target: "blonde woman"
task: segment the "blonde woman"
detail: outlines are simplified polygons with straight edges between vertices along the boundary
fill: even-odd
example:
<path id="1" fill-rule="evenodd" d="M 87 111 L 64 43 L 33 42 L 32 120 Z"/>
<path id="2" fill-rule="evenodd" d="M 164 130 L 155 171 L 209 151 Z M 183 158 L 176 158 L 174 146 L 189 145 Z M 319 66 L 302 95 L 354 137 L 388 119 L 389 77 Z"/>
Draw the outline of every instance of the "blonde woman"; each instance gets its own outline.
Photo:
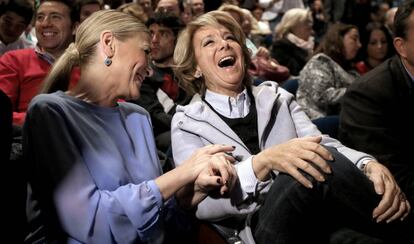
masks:
<path id="1" fill-rule="evenodd" d="M 165 239 L 180 236 L 179 232 L 167 232 L 172 227 L 177 226 L 174 194 L 186 185 L 192 182 L 191 192 L 180 191 L 179 197 L 187 199 L 191 207 L 206 197 L 208 191 L 216 190 L 220 196 L 229 191 L 236 178 L 231 163 L 233 159 L 220 152 L 233 150 L 231 146 L 215 145 L 199 150 L 182 165 L 163 175 L 157 156 L 149 115 L 144 109 L 136 105 L 118 101 L 122 99 L 131 99 L 139 97 L 140 93 L 139 89 L 144 78 L 152 72 L 148 65 L 150 49 L 150 37 L 148 29 L 136 18 L 128 14 L 113 10 L 103 10 L 93 14 L 80 25 L 75 40 L 56 63 L 48 77 L 43 91 L 50 94 L 42 94 L 33 99 L 26 119 L 24 145 L 28 161 L 29 182 L 33 190 L 33 197 L 38 200 L 41 211 L 39 218 L 44 227 L 45 238 L 41 242 L 52 243 L 160 243 Z M 71 68 L 75 65 L 80 65 L 81 76 L 76 86 L 66 90 Z M 174 223 L 163 223 L 167 218 Z"/>
<path id="2" fill-rule="evenodd" d="M 314 42 L 312 25 L 313 21 L 311 13 L 309 10 L 298 8 L 294 8 L 287 11 L 283 16 L 281 21 L 276 27 L 274 35 L 274 41 L 270 49 L 272 57 L 278 60 L 281 65 L 288 67 L 292 75 L 298 75 L 301 70 L 312 55 L 313 54 Z"/>

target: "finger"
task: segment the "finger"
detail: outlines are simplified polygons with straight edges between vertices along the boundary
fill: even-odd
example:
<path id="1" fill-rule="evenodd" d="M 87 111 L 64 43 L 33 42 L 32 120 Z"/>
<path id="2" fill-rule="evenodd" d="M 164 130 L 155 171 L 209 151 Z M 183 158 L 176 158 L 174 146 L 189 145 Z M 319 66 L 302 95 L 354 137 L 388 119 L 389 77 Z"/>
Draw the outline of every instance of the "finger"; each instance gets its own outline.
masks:
<path id="1" fill-rule="evenodd" d="M 381 173 L 380 177 L 372 176 L 371 175 L 370 180 L 374 182 L 374 187 L 375 185 L 374 179 L 376 181 L 382 181 L 382 183 L 385 187 L 383 195 L 381 200 L 377 207 L 374 209 L 373 214 L 373 218 L 377 218 L 379 216 L 384 214 L 392 205 L 395 199 L 398 198 L 399 191 L 395 186 L 395 184 L 382 174 Z"/>
<path id="2" fill-rule="evenodd" d="M 331 171 L 329 164 L 326 161 L 326 160 L 322 158 L 319 154 L 313 151 L 307 150 L 302 150 L 304 151 L 300 154 L 304 155 L 301 157 L 309 162 L 311 162 L 314 164 L 320 169 L 324 172 L 328 174 L 332 172 Z"/>
<path id="3" fill-rule="evenodd" d="M 305 156 L 309 157 L 308 161 L 309 159 L 311 161 L 320 167 L 322 171 L 323 171 L 328 174 L 332 172 L 330 167 L 326 160 L 332 160 L 334 159 L 331 153 L 324 147 L 319 144 L 312 142 L 308 142 L 303 144 L 303 149 L 313 152 L 310 154 L 306 154 Z"/>
<path id="4" fill-rule="evenodd" d="M 229 179 L 229 173 L 228 162 L 225 158 L 224 156 L 222 156 L 216 155 L 212 157 L 212 165 L 215 169 L 217 173 L 217 175 L 221 176 L 222 180 L 223 180 L 222 184 L 226 184 Z"/>
<path id="5" fill-rule="evenodd" d="M 387 187 L 387 184 L 383 181 L 385 181 L 385 177 L 382 174 L 378 175 L 379 174 L 370 176 L 370 180 L 373 182 L 375 191 L 378 195 L 383 195 L 386 190 L 385 189 L 385 188 L 389 187 L 390 184 L 389 183 Z M 391 189 L 387 189 L 388 191 Z"/>
<path id="6" fill-rule="evenodd" d="M 207 147 L 205 147 L 203 148 L 205 153 L 212 155 L 217 153 L 224 152 L 230 152 L 234 151 L 235 147 L 229 145 L 215 144 Z"/>
<path id="7" fill-rule="evenodd" d="M 401 219 L 404 214 L 406 211 L 406 200 L 404 199 L 405 200 L 400 200 L 400 203 L 398 211 L 393 215 L 386 219 L 386 222 L 389 223 L 399 218 Z"/>
<path id="8" fill-rule="evenodd" d="M 402 222 L 408 215 L 411 211 L 411 206 L 408 200 L 405 201 L 406 207 L 406 211 L 403 215 L 401 219 Z"/>
<path id="9" fill-rule="evenodd" d="M 202 189 L 206 193 L 211 190 L 215 189 L 221 186 L 221 178 L 218 176 L 211 176 L 206 174 L 201 176 L 197 179 L 196 184 L 198 185 L 198 189 Z"/>
<path id="10" fill-rule="evenodd" d="M 221 153 L 225 158 L 227 160 L 231 162 L 232 163 L 238 162 L 237 161 L 233 155 L 231 154 L 233 153 L 223 152 L 225 153 Z"/>
<path id="11" fill-rule="evenodd" d="M 299 182 L 303 185 L 308 188 L 313 188 L 313 186 L 311 182 L 301 173 L 294 167 L 292 166 L 287 168 L 287 173 L 289 174 Z"/>
<path id="12" fill-rule="evenodd" d="M 398 194 L 397 196 L 393 197 L 392 205 L 388 208 L 387 208 L 385 212 L 381 214 L 377 217 L 377 223 L 378 223 L 389 218 L 396 212 L 397 212 L 400 204 L 400 198 Z"/>
<path id="13" fill-rule="evenodd" d="M 301 169 L 305 172 L 312 176 L 315 179 L 321 182 L 325 181 L 325 179 L 323 175 L 321 174 L 319 170 L 318 170 L 308 162 L 305 161 L 301 159 L 296 159 L 294 163 L 297 167 Z"/>

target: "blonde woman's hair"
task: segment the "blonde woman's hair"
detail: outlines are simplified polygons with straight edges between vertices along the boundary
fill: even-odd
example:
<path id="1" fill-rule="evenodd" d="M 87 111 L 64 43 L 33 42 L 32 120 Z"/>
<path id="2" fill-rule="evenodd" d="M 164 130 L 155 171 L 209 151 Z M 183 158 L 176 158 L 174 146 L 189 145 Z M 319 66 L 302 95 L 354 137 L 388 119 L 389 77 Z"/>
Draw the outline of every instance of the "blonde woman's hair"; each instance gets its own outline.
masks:
<path id="1" fill-rule="evenodd" d="M 135 36 L 139 33 L 145 32 L 149 34 L 149 29 L 135 17 L 129 14 L 114 10 L 101 10 L 94 13 L 85 20 L 77 29 L 75 42 L 70 44 L 69 46 L 61 56 L 54 64 L 45 80 L 41 93 L 51 93 L 60 90 L 64 91 L 68 89 L 71 73 L 74 66 L 80 66 L 81 68 L 88 65 L 95 56 L 97 45 L 100 40 L 100 34 L 104 31 L 111 31 L 115 38 L 122 41 Z"/>
<path id="2" fill-rule="evenodd" d="M 187 24 L 186 28 L 181 32 L 178 38 L 174 53 L 174 63 L 173 70 L 175 75 L 178 79 L 181 87 L 190 95 L 197 93 L 204 94 L 206 88 L 203 76 L 199 78 L 195 78 L 194 74 L 196 70 L 197 62 L 195 55 L 193 43 L 194 34 L 201 28 L 208 26 L 217 27 L 222 26 L 229 30 L 234 36 L 236 41 L 241 47 L 244 58 L 244 76 L 243 83 L 246 87 L 250 87 L 251 83 L 251 78 L 247 71 L 247 69 L 251 63 L 250 58 L 250 53 L 245 44 L 245 36 L 240 26 L 229 13 L 217 10 L 215 11 L 211 11 L 198 17 L 197 19 Z"/>
<path id="3" fill-rule="evenodd" d="M 286 35 L 290 33 L 292 28 L 298 24 L 307 20 L 311 20 L 312 18 L 311 12 L 309 10 L 300 8 L 293 8 L 289 10 L 283 15 L 283 16 L 280 23 L 276 26 L 275 31 L 276 39 L 280 39 L 285 37 Z"/>

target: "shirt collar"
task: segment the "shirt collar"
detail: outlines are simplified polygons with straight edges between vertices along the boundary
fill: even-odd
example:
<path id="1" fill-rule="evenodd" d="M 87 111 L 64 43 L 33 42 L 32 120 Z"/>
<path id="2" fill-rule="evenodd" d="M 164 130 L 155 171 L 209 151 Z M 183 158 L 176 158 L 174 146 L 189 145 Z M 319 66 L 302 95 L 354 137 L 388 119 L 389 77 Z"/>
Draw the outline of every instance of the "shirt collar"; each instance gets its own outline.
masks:
<path id="1" fill-rule="evenodd" d="M 228 118 L 242 118 L 246 116 L 249 112 L 251 101 L 246 89 L 245 89 L 239 94 L 235 97 L 232 97 L 213 92 L 207 89 L 205 95 L 205 100 L 219 113 L 224 116 Z"/>
<path id="2" fill-rule="evenodd" d="M 44 60 L 50 64 L 52 65 L 54 63 L 55 59 L 52 55 L 48 53 L 41 50 L 39 45 L 36 45 L 35 49 L 35 53 L 36 53 L 38 57 Z"/>

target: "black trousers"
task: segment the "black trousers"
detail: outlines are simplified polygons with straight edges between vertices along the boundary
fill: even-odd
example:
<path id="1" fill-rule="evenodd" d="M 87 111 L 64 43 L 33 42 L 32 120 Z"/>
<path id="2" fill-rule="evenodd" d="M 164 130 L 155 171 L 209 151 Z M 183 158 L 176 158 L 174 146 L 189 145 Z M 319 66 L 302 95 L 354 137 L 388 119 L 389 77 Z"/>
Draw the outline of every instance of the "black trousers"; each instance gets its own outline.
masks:
<path id="1" fill-rule="evenodd" d="M 389 224 L 383 223 L 376 223 L 372 216 L 373 210 L 381 200 L 381 196 L 376 193 L 372 183 L 352 162 L 332 148 L 328 148 L 335 158 L 330 164 L 333 174 L 324 174 L 325 182 L 318 182 L 304 172 L 304 175 L 313 182 L 313 188 L 309 189 L 303 186 L 294 178 L 286 174 L 279 174 L 270 189 L 261 208 L 255 213 L 252 219 L 252 230 L 257 244 L 264 243 L 290 244 L 303 243 L 329 243 L 329 237 L 331 233 L 341 228 L 348 228 L 382 240 L 386 243 L 406 243 L 412 234 L 408 230 L 409 224 L 397 220 Z"/>

